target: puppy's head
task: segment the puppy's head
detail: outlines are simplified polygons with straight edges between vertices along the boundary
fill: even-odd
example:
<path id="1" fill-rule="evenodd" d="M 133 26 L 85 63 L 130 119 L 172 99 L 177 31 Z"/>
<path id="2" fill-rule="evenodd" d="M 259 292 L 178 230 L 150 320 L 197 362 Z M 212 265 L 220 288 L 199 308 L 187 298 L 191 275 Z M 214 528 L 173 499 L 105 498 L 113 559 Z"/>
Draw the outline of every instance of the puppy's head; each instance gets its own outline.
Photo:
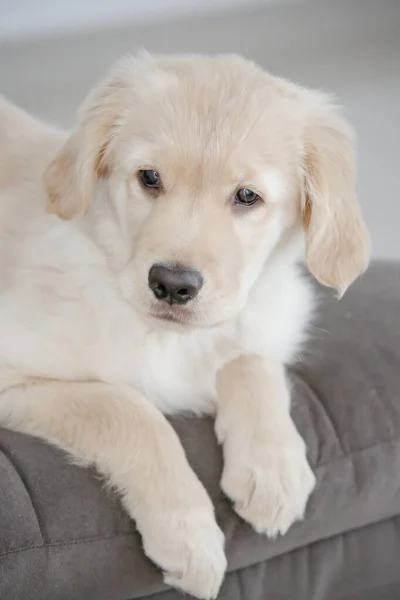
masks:
<path id="1" fill-rule="evenodd" d="M 49 210 L 67 220 L 87 214 L 122 294 L 142 313 L 190 325 L 209 326 L 231 317 L 241 309 L 266 264 L 290 246 L 303 230 L 306 236 L 306 262 L 317 280 L 342 292 L 367 265 L 369 242 L 355 195 L 355 159 L 351 131 L 325 97 L 266 74 L 252 64 L 236 56 L 204 57 L 152 57 L 147 54 L 123 59 L 102 84 L 91 93 L 82 108 L 78 126 L 45 173 Z"/>

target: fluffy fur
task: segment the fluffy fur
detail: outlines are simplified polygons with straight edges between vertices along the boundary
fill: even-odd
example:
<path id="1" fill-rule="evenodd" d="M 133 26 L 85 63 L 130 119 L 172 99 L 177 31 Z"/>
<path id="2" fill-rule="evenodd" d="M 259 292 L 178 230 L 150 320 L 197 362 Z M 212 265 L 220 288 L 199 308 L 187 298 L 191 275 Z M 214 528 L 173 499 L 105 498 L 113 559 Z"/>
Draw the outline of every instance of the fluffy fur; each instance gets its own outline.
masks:
<path id="1" fill-rule="evenodd" d="M 222 534 L 216 523 L 208 496 L 187 462 L 179 441 L 163 415 L 182 411 L 216 414 L 216 434 L 223 447 L 225 464 L 221 484 L 240 515 L 261 532 L 276 536 L 302 516 L 315 479 L 306 461 L 306 448 L 290 417 L 290 399 L 283 366 L 297 354 L 313 307 L 312 292 L 296 266 L 303 255 L 310 270 L 321 283 L 337 288 L 340 294 L 367 266 L 369 251 L 368 237 L 355 196 L 355 161 L 352 134 L 327 97 L 271 76 L 239 57 L 154 57 L 145 54 L 122 59 L 83 104 L 74 133 L 69 135 L 38 122 L 3 99 L 0 106 L 0 423 L 40 437 L 65 449 L 83 465 L 92 464 L 119 491 L 127 511 L 137 522 L 146 554 L 165 571 L 165 581 L 200 598 L 216 598 L 226 567 Z M 178 308 L 156 300 L 148 286 L 148 270 L 156 262 L 178 263 L 200 270 L 205 283 L 196 300 Z M 160 173 L 163 189 L 152 195 L 139 183 L 138 170 L 152 167 Z M 263 198 L 253 207 L 239 207 L 232 202 L 238 187 L 250 187 Z"/>

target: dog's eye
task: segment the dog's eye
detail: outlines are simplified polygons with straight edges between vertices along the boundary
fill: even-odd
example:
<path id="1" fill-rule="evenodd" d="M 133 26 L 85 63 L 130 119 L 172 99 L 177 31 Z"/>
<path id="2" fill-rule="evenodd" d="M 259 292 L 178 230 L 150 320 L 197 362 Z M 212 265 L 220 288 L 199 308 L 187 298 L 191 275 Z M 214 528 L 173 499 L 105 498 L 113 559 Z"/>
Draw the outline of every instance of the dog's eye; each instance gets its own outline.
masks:
<path id="1" fill-rule="evenodd" d="M 157 171 L 150 169 L 146 169 L 144 170 L 140 170 L 140 178 L 143 185 L 149 188 L 153 188 L 158 189 L 160 186 L 160 177 Z"/>
<path id="2" fill-rule="evenodd" d="M 245 206 L 251 206 L 260 200 L 260 196 L 252 190 L 248 188 L 241 188 L 236 192 L 234 200 L 235 204 L 239 204 Z"/>

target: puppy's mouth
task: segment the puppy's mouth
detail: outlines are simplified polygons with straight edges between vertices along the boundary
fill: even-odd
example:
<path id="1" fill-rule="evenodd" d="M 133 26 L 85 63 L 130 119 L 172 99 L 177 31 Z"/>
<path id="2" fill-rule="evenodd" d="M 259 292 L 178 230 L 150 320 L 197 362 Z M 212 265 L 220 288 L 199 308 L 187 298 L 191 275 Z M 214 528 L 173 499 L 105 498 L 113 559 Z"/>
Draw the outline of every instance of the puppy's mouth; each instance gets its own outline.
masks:
<path id="1" fill-rule="evenodd" d="M 189 325 L 192 320 L 192 311 L 183 308 L 178 306 L 166 306 L 164 307 L 155 307 L 151 310 L 150 315 L 155 319 L 167 322 L 174 323 L 182 325 Z"/>

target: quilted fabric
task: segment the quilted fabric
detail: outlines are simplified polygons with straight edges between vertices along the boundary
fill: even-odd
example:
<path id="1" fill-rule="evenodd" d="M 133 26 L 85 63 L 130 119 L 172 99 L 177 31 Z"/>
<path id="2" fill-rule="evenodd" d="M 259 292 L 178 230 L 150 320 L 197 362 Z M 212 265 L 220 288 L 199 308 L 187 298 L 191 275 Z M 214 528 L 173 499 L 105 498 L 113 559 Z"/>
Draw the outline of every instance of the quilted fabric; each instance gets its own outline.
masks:
<path id="1" fill-rule="evenodd" d="M 317 475 L 317 488 L 310 502 L 306 520 L 294 526 L 287 535 L 274 541 L 258 535 L 234 514 L 219 488 L 222 460 L 210 420 L 180 418 L 173 421 L 192 465 L 207 488 L 215 504 L 217 516 L 227 538 L 228 574 L 220 594 L 220 600 L 335 600 L 400 598 L 400 571 L 397 564 L 400 551 L 400 316 L 400 264 L 375 263 L 364 277 L 338 303 L 331 294 L 324 294 L 320 314 L 303 361 L 292 370 L 293 392 L 293 416 L 308 445 L 310 461 Z M 144 557 L 134 525 L 120 507 L 118 499 L 104 489 L 94 473 L 69 464 L 60 452 L 32 438 L 2 429 L 0 435 L 0 600 L 126 600 L 130 599 L 175 600 L 183 596 L 164 587 L 159 571 Z"/>

